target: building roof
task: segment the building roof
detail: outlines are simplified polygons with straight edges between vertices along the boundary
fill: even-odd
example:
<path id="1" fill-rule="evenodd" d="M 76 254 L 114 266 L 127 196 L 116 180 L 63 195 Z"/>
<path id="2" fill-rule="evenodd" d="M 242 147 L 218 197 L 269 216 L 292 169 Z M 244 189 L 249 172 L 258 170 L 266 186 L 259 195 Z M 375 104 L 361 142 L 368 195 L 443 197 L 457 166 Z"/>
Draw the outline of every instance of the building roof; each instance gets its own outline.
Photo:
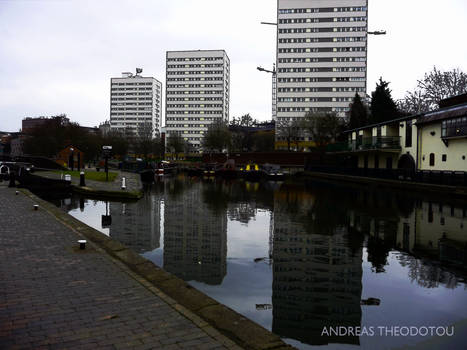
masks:
<path id="1" fill-rule="evenodd" d="M 423 115 L 424 114 L 415 114 L 417 115 L 412 115 L 406 116 L 399 118 L 394 119 L 379 123 L 368 125 L 361 127 L 349 130 L 344 131 L 344 133 L 348 133 L 357 131 L 370 128 L 381 126 L 394 123 L 417 118 Z"/>
<path id="2" fill-rule="evenodd" d="M 426 113 L 423 117 L 418 119 L 417 125 L 422 125 L 453 118 L 467 116 L 467 103 L 462 104 L 454 106 L 440 109 L 436 111 Z"/>
<path id="3" fill-rule="evenodd" d="M 462 94 L 454 96 L 444 99 L 439 102 L 439 107 L 442 108 L 449 107 L 453 106 L 467 103 L 467 93 L 463 93 L 465 94 Z"/>
<path id="4" fill-rule="evenodd" d="M 441 108 L 435 111 L 413 115 L 403 117 L 375 124 L 365 126 L 350 130 L 345 131 L 344 133 L 348 133 L 371 128 L 385 125 L 403 121 L 411 119 L 417 119 L 417 125 L 421 125 L 430 123 L 435 122 L 441 120 L 465 116 L 467 116 L 467 102 L 452 106 Z M 454 97 L 452 101 L 459 101 L 459 98 L 465 95 L 460 95 Z M 451 99 L 446 99 L 445 101 Z"/>

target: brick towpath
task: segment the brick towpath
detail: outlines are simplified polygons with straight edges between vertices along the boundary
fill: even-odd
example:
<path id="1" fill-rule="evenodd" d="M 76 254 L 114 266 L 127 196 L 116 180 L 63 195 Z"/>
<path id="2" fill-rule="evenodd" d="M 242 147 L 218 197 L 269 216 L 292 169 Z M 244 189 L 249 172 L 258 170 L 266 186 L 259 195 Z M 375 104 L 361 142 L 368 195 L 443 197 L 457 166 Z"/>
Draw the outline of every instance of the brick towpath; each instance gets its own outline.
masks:
<path id="1" fill-rule="evenodd" d="M 88 242 L 86 250 L 80 251 L 76 242 L 81 237 L 42 208 L 37 211 L 33 210 L 33 200 L 22 193 L 15 195 L 15 189 L 7 187 L 4 181 L 0 186 L 0 349 L 152 349 L 156 348 L 171 349 L 187 348 L 192 349 L 221 349 L 238 347 L 211 327 L 192 321 L 176 310 L 149 288 L 137 280 L 127 268 L 98 248 Z"/>

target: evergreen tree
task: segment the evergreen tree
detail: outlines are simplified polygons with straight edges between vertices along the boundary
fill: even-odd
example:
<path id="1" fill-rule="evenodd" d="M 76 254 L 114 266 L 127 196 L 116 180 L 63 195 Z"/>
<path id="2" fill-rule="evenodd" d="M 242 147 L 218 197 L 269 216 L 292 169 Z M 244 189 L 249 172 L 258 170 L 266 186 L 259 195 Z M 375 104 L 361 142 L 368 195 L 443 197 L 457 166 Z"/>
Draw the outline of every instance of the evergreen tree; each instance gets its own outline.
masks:
<path id="1" fill-rule="evenodd" d="M 379 123 L 394 119 L 400 116 L 397 106 L 391 95 L 391 90 L 388 88 L 389 82 L 383 81 L 380 76 L 379 82 L 376 86 L 376 90 L 372 92 L 371 108 L 370 106 L 371 112 L 370 123 L 372 124 Z"/>
<path id="2" fill-rule="evenodd" d="M 368 111 L 367 107 L 363 102 L 359 94 L 356 93 L 352 102 L 350 110 L 350 116 L 349 120 L 348 129 L 353 129 L 361 127 L 367 125 L 369 121 Z"/>

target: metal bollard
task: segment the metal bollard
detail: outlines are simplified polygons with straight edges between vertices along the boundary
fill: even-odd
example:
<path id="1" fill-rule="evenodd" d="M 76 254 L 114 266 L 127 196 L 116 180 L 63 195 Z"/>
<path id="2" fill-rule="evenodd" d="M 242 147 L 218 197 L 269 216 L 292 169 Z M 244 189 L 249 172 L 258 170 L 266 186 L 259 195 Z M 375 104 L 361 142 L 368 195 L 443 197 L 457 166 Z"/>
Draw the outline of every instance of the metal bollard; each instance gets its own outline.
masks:
<path id="1" fill-rule="evenodd" d="M 87 242 L 86 240 L 78 240 L 78 242 L 80 245 L 80 250 L 84 250 L 85 248 L 85 246 Z"/>
<path id="2" fill-rule="evenodd" d="M 126 179 L 124 176 L 122 179 L 122 187 L 121 185 L 122 190 L 125 190 L 126 188 Z"/>
<path id="3" fill-rule="evenodd" d="M 81 171 L 80 174 L 80 182 L 79 186 L 81 187 L 85 187 L 86 186 L 85 181 L 85 175 L 84 171 Z"/>
<path id="4" fill-rule="evenodd" d="M 36 203 L 33 207 L 35 211 L 37 211 L 39 207 Z"/>
<path id="5" fill-rule="evenodd" d="M 19 195 L 19 191 L 17 191 L 16 190 L 15 195 Z"/>

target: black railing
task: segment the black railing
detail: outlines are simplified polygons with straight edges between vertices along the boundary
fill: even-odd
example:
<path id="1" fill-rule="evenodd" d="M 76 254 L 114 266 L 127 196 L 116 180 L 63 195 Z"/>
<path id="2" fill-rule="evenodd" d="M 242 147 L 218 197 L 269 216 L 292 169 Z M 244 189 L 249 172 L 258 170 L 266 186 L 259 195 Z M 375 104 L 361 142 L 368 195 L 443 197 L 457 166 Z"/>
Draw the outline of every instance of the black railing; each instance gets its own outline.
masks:
<path id="1" fill-rule="evenodd" d="M 369 177 L 375 178 L 396 180 L 432 184 L 455 186 L 463 186 L 467 187 L 467 172 L 457 171 L 429 171 L 425 170 L 421 171 L 414 171 L 406 169 L 386 169 L 352 168 L 325 166 L 316 166 L 310 165 L 306 170 L 310 171 L 352 176 Z"/>
<path id="2" fill-rule="evenodd" d="M 337 143 L 328 145 L 326 148 L 327 152 L 352 152 L 370 150 L 401 150 L 400 136 L 374 136 L 372 137 L 361 137 L 355 140 L 348 142 Z"/>
<path id="3" fill-rule="evenodd" d="M 401 149 L 400 140 L 400 136 L 375 136 L 371 137 L 366 137 L 360 138 L 351 142 L 351 148 L 353 151 L 364 150 L 374 150 L 397 149 Z"/>

